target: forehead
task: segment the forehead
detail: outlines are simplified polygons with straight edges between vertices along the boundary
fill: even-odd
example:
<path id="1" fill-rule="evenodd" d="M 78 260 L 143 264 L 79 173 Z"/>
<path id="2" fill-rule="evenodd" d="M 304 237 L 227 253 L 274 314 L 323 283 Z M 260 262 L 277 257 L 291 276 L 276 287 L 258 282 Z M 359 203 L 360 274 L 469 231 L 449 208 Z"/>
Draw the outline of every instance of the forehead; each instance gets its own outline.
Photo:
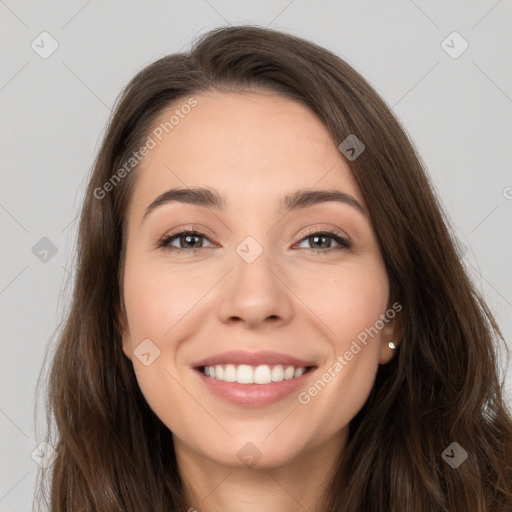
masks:
<path id="1" fill-rule="evenodd" d="M 187 102 L 187 98 L 179 100 L 163 111 L 155 123 L 153 130 L 167 124 L 160 141 L 155 138 L 156 145 L 141 165 L 134 193 L 134 202 L 147 202 L 167 189 L 173 187 L 207 186 L 218 189 L 228 198 L 230 204 L 245 205 L 252 204 L 256 206 L 267 201 L 279 201 L 282 195 L 298 189 L 321 188 L 339 189 L 354 196 L 363 202 L 360 193 L 350 170 L 325 126 L 308 107 L 296 101 L 274 93 L 264 92 L 250 92 L 222 93 L 213 91 L 192 95 L 198 104 L 180 117 L 174 116 L 171 129 L 168 124 L 171 116 Z"/>

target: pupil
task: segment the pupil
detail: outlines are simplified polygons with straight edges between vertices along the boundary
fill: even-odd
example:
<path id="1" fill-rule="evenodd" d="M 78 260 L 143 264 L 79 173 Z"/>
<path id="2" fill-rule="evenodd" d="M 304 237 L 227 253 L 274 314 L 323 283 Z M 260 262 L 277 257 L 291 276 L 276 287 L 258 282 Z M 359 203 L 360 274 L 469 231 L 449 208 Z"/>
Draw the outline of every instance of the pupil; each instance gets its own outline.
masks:
<path id="1" fill-rule="evenodd" d="M 190 240 L 194 238 L 198 239 L 198 235 L 192 235 L 188 234 L 190 235 L 185 235 L 183 238 L 185 239 L 185 243 L 188 244 L 188 243 L 192 243 L 192 245 L 196 245 Z"/>
<path id="2" fill-rule="evenodd" d="M 328 237 L 321 235 L 323 236 L 316 235 L 314 235 L 310 238 L 314 240 L 313 244 L 314 243 L 317 243 L 319 239 L 323 239 L 324 241 L 325 242 L 326 243 L 321 244 L 322 248 L 329 248 L 329 246 L 330 244 L 326 242 L 325 241 L 326 239 L 327 241 Z"/>

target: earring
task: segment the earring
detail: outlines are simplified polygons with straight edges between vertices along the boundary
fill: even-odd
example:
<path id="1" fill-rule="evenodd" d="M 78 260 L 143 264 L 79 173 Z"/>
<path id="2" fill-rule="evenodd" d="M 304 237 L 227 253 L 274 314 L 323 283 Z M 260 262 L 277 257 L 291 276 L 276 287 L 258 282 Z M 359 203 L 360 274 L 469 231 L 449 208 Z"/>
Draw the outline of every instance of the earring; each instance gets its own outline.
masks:
<path id="1" fill-rule="evenodd" d="M 388 346 L 391 350 L 395 350 L 397 348 L 395 344 L 391 341 L 389 343 L 388 341 Z"/>

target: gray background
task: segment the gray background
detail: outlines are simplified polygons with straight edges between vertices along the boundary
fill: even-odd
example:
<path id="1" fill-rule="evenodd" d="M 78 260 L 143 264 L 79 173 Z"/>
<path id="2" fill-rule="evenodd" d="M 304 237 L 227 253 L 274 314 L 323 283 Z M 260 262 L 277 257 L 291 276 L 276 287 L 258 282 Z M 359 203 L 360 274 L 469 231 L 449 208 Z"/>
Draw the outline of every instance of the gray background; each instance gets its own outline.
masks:
<path id="1" fill-rule="evenodd" d="M 1 339 L 0 400 L 0 511 L 30 511 L 37 467 L 30 454 L 42 440 L 43 424 L 33 418 L 36 382 L 51 336 L 62 319 L 72 283 L 74 236 L 85 182 L 116 95 L 138 70 L 165 54 L 185 50 L 195 36 L 217 26 L 229 24 L 256 24 L 286 31 L 312 40 L 337 53 L 364 75 L 389 104 L 414 141 L 430 173 L 465 252 L 464 259 L 510 343 L 512 332 L 512 288 L 511 249 L 512 187 L 510 137 L 512 131 L 511 2 L 497 0 L 434 2 L 415 0 L 340 2 L 195 0 L 188 2 L 102 2 L 98 1 L 38 2 L 0 0 L 2 58 L 0 68 L 1 137 L 4 158 L 1 164 L 0 215 L 2 238 L 0 277 Z M 39 36 L 46 30 L 58 44 L 57 50 L 45 59 L 30 46 L 37 45 L 39 52 L 51 49 L 49 36 Z M 470 46 L 457 58 L 464 42 L 451 36 L 442 47 L 442 42 L 456 30 Z M 506 388 L 509 401 L 512 394 L 512 370 L 509 366 Z M 51 243 L 58 252 L 52 256 Z"/>

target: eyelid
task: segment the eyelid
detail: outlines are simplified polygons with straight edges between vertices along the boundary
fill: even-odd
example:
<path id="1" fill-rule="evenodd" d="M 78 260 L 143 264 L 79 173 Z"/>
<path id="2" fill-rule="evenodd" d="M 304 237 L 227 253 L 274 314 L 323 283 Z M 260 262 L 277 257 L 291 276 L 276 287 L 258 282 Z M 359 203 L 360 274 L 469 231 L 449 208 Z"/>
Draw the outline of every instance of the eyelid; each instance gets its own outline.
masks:
<path id="1" fill-rule="evenodd" d="M 315 226 L 305 232 L 302 232 L 299 238 L 296 243 L 300 242 L 305 238 L 312 234 L 321 233 L 326 233 L 337 236 L 344 239 L 351 245 L 353 243 L 351 238 L 344 232 L 336 228 L 332 227 L 328 227 L 324 226 L 324 227 Z"/>
<path id="2" fill-rule="evenodd" d="M 212 237 L 214 236 L 209 229 L 204 226 L 200 224 L 184 224 L 172 229 L 165 233 L 165 235 L 161 238 L 164 239 L 173 235 L 179 234 L 183 232 L 194 232 L 203 236 L 208 237 Z"/>

